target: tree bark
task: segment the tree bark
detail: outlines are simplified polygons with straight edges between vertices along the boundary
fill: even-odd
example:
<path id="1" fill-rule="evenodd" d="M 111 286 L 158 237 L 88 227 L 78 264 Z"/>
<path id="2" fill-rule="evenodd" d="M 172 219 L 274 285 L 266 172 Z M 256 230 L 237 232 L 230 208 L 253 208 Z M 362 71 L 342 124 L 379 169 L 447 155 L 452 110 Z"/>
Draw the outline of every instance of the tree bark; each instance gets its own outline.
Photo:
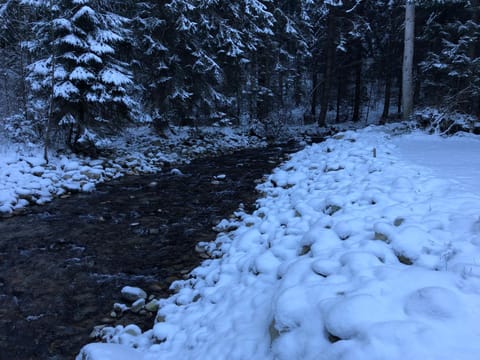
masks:
<path id="1" fill-rule="evenodd" d="M 312 86 L 311 105 L 310 113 L 312 119 L 315 119 L 316 115 L 316 109 L 318 93 L 318 76 L 316 71 L 315 68 L 312 72 Z"/>
<path id="2" fill-rule="evenodd" d="M 387 72 L 385 82 L 385 88 L 384 103 L 382 115 L 381 120 L 382 124 L 384 124 L 388 118 L 389 114 L 391 99 L 392 76 L 392 74 L 391 69 L 387 69 Z"/>
<path id="3" fill-rule="evenodd" d="M 361 95 L 362 81 L 361 77 L 362 67 L 361 50 L 358 50 L 358 56 L 357 63 L 355 66 L 355 87 L 354 102 L 354 106 L 352 118 L 352 121 L 357 122 L 360 120 Z"/>
<path id="4" fill-rule="evenodd" d="M 323 88 L 322 95 L 320 103 L 321 108 L 320 113 L 318 120 L 318 126 L 323 128 L 326 124 L 326 117 L 328 109 L 329 101 L 329 97 L 331 89 L 331 81 L 335 51 L 335 21 L 333 11 L 330 9 L 327 20 L 327 28 L 326 51 L 325 50 L 326 58 L 326 62 L 324 71 Z"/>
<path id="5" fill-rule="evenodd" d="M 413 110 L 413 97 L 414 93 L 413 84 L 413 66 L 414 44 L 415 35 L 414 33 L 415 11 L 415 4 L 414 0 L 406 0 L 405 23 L 404 51 L 402 73 L 402 99 L 403 119 L 406 120 L 411 117 Z"/>
<path id="6" fill-rule="evenodd" d="M 340 117 L 340 113 L 342 97 L 342 80 L 340 75 L 339 73 L 337 80 L 337 90 L 336 109 L 336 114 L 335 123 L 339 123 L 341 121 Z"/>
<path id="7" fill-rule="evenodd" d="M 53 49 L 51 57 L 51 67 L 49 77 L 50 75 L 50 90 L 48 106 L 47 121 L 45 134 L 44 145 L 44 150 L 43 155 L 44 159 L 47 164 L 49 163 L 49 159 L 48 154 L 50 143 L 50 138 L 53 125 L 54 110 L 55 90 L 56 53 L 56 48 L 53 44 Z M 54 17 L 53 13 L 54 9 L 54 5 L 53 0 L 50 0 L 49 6 L 50 16 L 50 22 L 49 27 L 50 37 L 53 41 L 54 37 L 54 33 L 53 22 Z"/>

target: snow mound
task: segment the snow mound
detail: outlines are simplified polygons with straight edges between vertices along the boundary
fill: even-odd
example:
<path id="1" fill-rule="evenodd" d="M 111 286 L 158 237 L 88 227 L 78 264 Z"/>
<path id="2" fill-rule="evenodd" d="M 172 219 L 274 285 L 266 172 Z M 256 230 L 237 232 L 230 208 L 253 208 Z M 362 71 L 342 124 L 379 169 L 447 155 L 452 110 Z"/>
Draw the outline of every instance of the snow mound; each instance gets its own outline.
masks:
<path id="1" fill-rule="evenodd" d="M 447 159 L 431 164 L 407 153 L 414 141 L 420 154 L 424 144 L 432 145 L 430 155 L 446 156 L 441 150 L 447 146 L 452 159 L 465 158 L 466 163 L 475 158 L 480 151 L 478 138 L 457 137 L 453 140 L 417 134 L 394 137 L 388 127 L 371 127 L 363 130 L 345 132 L 293 155 L 289 161 L 276 170 L 260 188 L 264 195 L 253 214 L 239 213 L 240 218 L 222 225 L 222 229 L 233 229 L 220 233 L 213 247 L 223 253 L 220 258 L 207 260 L 192 272 L 190 279 L 173 283 L 176 295 L 161 301 L 157 321 L 153 329 L 138 335 L 134 343 L 145 359 L 317 359 L 477 359 L 480 352 L 480 188 L 462 180 L 476 176 L 478 166 L 462 168 L 462 176 L 452 176 Z M 119 327 L 106 329 L 105 340 L 119 344 L 127 328 Z M 102 354 L 91 360 L 112 359 L 116 357 Z M 91 351 L 87 345 L 77 359 Z"/>

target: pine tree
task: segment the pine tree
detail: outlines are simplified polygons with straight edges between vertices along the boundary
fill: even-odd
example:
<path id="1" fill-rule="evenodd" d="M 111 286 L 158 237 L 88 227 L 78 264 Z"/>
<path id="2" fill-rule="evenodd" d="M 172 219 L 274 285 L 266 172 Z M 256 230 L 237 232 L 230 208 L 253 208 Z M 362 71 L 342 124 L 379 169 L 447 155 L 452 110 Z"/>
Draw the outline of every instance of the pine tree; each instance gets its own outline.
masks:
<path id="1" fill-rule="evenodd" d="M 479 106 L 480 88 L 480 53 L 478 44 L 480 40 L 480 24 L 478 16 L 478 7 L 463 4 L 459 6 L 437 6 L 429 7 L 430 13 L 436 15 L 431 17 L 421 37 L 424 42 L 431 44 L 424 59 L 420 64 L 423 77 L 424 99 L 427 104 L 434 105 L 438 98 L 442 100 L 442 106 L 445 110 L 466 112 L 472 114 L 478 114 L 480 110 Z"/>
<path id="2" fill-rule="evenodd" d="M 69 128 L 67 143 L 76 151 L 81 150 L 80 142 L 87 139 L 92 129 L 105 128 L 116 128 L 121 120 L 129 118 L 129 111 L 136 103 L 128 96 L 128 89 L 132 83 L 131 76 L 126 63 L 119 60 L 118 45 L 125 41 L 127 19 L 106 10 L 101 1 L 85 0 L 64 0 L 36 3 L 49 17 L 49 21 L 40 22 L 35 28 L 36 38 L 26 44 L 37 60 L 30 65 L 30 82 L 33 89 L 49 107 L 47 119 L 47 145 L 52 126 L 61 125 Z"/>

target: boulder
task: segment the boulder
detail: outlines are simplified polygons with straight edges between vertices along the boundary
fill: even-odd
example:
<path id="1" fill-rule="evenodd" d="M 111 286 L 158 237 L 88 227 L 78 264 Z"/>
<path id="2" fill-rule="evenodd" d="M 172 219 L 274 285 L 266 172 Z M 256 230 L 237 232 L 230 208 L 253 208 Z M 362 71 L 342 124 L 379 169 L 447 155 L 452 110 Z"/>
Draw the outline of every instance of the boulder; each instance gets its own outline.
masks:
<path id="1" fill-rule="evenodd" d="M 146 299 L 147 295 L 145 291 L 140 288 L 136 287 L 126 286 L 122 288 L 121 293 L 122 296 L 125 300 L 133 302 L 137 301 L 139 299 Z"/>

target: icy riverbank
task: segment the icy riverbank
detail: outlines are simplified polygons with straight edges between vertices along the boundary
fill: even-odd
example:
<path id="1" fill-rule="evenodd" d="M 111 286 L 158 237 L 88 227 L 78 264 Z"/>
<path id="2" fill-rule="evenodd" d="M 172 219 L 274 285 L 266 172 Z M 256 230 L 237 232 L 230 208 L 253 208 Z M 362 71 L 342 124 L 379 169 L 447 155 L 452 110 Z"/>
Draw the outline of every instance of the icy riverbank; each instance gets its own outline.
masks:
<path id="1" fill-rule="evenodd" d="M 50 163 L 46 164 L 43 158 L 43 150 L 41 146 L 32 145 L 4 144 L 0 147 L 0 216 L 8 216 L 20 211 L 30 204 L 43 204 L 59 196 L 66 196 L 73 191 L 93 191 L 96 184 L 125 175 L 148 173 L 153 173 L 169 167 L 171 164 L 187 162 L 196 157 L 213 155 L 251 147 L 261 147 L 266 145 L 265 141 L 259 138 L 245 135 L 240 129 L 234 130 L 226 128 L 205 128 L 194 134 L 192 129 L 177 128 L 168 139 L 158 138 L 147 126 L 129 129 L 109 143 L 108 147 L 112 152 L 112 156 L 95 159 L 80 157 L 73 154 L 50 156 Z"/>
<path id="2" fill-rule="evenodd" d="M 372 128 L 340 134 L 323 143 L 306 148 L 274 172 L 260 188 L 265 196 L 257 202 L 258 208 L 253 214 L 239 213 L 237 219 L 223 222 L 220 227 L 224 229 L 213 244 L 204 244 L 213 257 L 194 270 L 189 280 L 175 282 L 176 295 L 159 302 L 157 321 L 151 330 L 141 333 L 134 326 L 105 328 L 103 336 L 111 344 L 90 344 L 83 349 L 78 359 L 100 360 L 125 358 L 132 359 L 366 359 L 477 359 L 480 351 L 480 188 L 470 184 L 479 184 L 477 158 L 480 151 L 480 138 L 471 135 L 455 136 L 454 140 L 421 134 L 393 135 L 393 128 Z M 459 159 L 465 160 L 460 173 L 452 167 Z"/>

